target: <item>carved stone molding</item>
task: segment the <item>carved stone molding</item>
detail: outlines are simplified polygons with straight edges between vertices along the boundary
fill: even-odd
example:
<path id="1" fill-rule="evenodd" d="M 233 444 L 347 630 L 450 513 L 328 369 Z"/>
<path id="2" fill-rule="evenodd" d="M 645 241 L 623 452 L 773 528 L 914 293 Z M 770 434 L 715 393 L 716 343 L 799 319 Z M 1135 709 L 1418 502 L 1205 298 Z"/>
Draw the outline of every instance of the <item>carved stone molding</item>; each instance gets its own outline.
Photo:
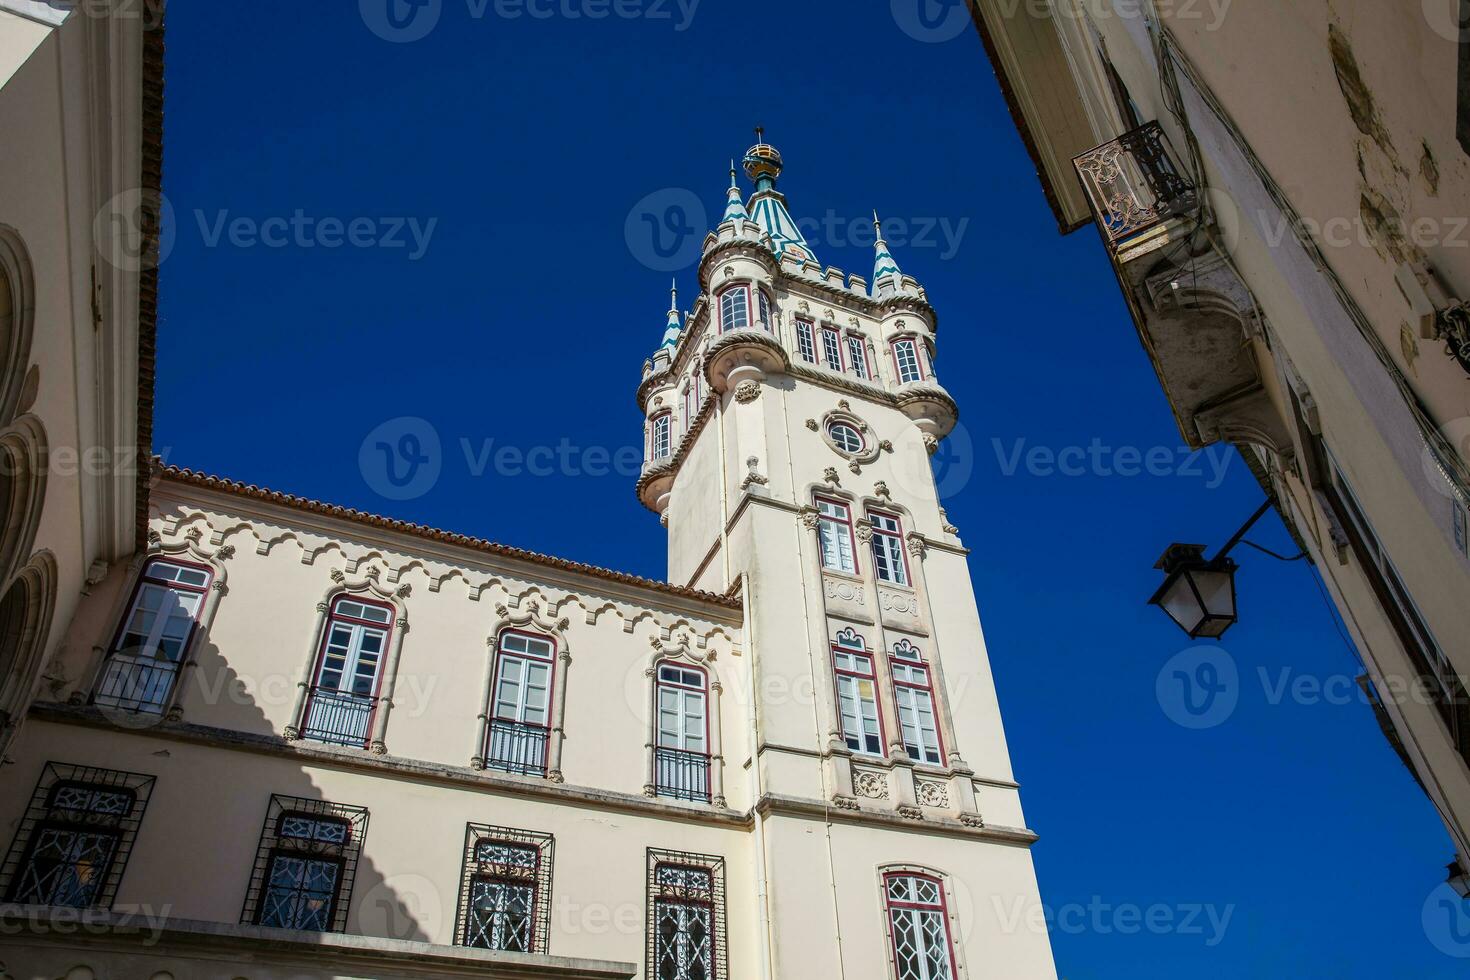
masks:
<path id="1" fill-rule="evenodd" d="M 828 467 L 824 469 L 824 480 L 835 485 L 840 485 L 840 478 L 838 472 L 835 467 Z"/>
<path id="2" fill-rule="evenodd" d="M 853 790 L 856 797 L 880 800 L 889 799 L 890 794 L 887 774 L 881 771 L 854 768 L 852 774 Z"/>
<path id="3" fill-rule="evenodd" d="M 759 458 L 755 456 L 749 456 L 746 461 L 748 472 L 740 486 L 741 491 L 747 489 L 753 485 L 766 486 L 769 481 L 767 477 L 759 472 Z"/>
<path id="4" fill-rule="evenodd" d="M 915 784 L 916 797 L 921 806 L 936 808 L 949 808 L 948 786 L 944 781 L 927 779 L 916 779 Z"/>
<path id="5" fill-rule="evenodd" d="M 736 401 L 742 404 L 747 404 L 755 401 L 761 396 L 761 385 L 758 381 L 748 380 L 738 384 L 735 390 Z"/>
<path id="6" fill-rule="evenodd" d="M 804 505 L 798 509 L 798 517 L 804 527 L 810 530 L 815 530 L 819 524 L 819 513 L 817 509 L 808 505 Z"/>
<path id="7" fill-rule="evenodd" d="M 927 553 L 928 547 L 927 542 L 919 532 L 909 532 L 906 536 L 908 551 L 913 557 L 923 559 Z"/>
<path id="8" fill-rule="evenodd" d="M 860 810 L 860 805 L 857 800 L 851 797 L 840 794 L 834 794 L 832 801 L 833 805 L 841 809 L 856 811 Z"/>
<path id="9" fill-rule="evenodd" d="M 897 813 L 904 818 L 915 820 L 923 820 L 923 815 L 922 811 L 918 806 L 906 805 L 901 805 L 897 807 Z"/>

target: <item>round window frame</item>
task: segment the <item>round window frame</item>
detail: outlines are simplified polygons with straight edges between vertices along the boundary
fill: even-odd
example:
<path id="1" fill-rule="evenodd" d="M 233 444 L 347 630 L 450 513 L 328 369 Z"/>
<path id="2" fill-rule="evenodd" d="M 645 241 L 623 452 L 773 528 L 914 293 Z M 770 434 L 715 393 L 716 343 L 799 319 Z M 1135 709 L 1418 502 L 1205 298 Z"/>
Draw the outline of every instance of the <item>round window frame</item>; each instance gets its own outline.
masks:
<path id="1" fill-rule="evenodd" d="M 838 410 L 826 414 L 821 420 L 818 430 L 823 440 L 832 451 L 846 460 L 858 463 L 870 463 L 877 459 L 881 451 L 881 442 L 877 440 L 871 427 L 867 422 L 848 411 Z M 838 425 L 847 426 L 857 433 L 863 445 L 857 452 L 849 450 L 838 444 L 832 435 L 832 428 Z"/>

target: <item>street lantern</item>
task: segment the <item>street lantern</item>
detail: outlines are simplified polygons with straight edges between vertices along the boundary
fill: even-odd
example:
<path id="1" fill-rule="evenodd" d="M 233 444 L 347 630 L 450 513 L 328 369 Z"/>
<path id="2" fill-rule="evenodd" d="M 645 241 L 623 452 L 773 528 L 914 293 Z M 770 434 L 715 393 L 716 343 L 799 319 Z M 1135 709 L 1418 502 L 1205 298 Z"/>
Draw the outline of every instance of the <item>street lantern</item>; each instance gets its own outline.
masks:
<path id="1" fill-rule="evenodd" d="M 1170 545 L 1155 566 L 1165 572 L 1165 580 L 1149 602 L 1162 608 L 1191 639 L 1208 638 L 1219 639 L 1237 620 L 1235 574 L 1238 566 L 1228 555 L 1250 529 L 1272 506 L 1268 499 L 1213 558 L 1205 558 L 1203 545 L 1177 543 Z M 1281 558 L 1258 546 L 1251 545 L 1266 553 Z"/>
<path id="2" fill-rule="evenodd" d="M 1165 581 L 1150 600 L 1151 604 L 1159 606 L 1193 639 L 1218 638 L 1237 621 L 1234 577 L 1238 565 L 1226 556 L 1207 561 L 1203 556 L 1205 545 L 1172 544 L 1155 566 L 1166 573 Z"/>

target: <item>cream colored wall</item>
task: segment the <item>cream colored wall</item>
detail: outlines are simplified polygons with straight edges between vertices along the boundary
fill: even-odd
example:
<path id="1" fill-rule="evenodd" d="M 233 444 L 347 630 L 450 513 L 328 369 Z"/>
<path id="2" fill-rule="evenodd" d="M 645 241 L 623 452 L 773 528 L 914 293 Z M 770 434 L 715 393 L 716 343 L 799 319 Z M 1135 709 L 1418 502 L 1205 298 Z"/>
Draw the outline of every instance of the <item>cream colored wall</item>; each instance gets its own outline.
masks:
<path id="1" fill-rule="evenodd" d="M 47 759 L 148 774 L 157 777 L 114 907 L 222 923 L 239 923 L 270 797 L 274 794 L 365 807 L 370 814 L 351 896 L 349 934 L 453 945 L 466 823 L 491 824 L 555 835 L 549 951 L 554 955 L 644 963 L 647 847 L 725 857 L 731 976 L 754 976 L 752 928 L 750 837 L 747 830 L 553 803 L 506 793 L 301 764 L 285 759 L 104 729 L 36 723 L 26 729 L 18 762 L 7 778 L 23 790 L 0 799 L 0 824 L 9 836 Z"/>

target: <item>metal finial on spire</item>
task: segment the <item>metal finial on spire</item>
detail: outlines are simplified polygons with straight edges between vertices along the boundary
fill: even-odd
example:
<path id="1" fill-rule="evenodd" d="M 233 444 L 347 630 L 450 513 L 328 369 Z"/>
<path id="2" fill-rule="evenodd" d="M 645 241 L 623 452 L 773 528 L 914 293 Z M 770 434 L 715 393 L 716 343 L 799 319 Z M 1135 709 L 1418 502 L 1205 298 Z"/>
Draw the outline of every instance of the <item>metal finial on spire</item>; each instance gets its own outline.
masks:
<path id="1" fill-rule="evenodd" d="M 876 209 L 873 210 L 873 218 L 878 241 L 883 239 L 882 225 Z"/>
<path id="2" fill-rule="evenodd" d="M 765 142 L 764 138 L 765 128 L 758 124 L 755 128 L 755 134 L 757 139 L 757 143 L 761 144 Z"/>
<path id="3" fill-rule="evenodd" d="M 674 278 L 671 282 L 671 301 L 670 312 L 672 313 L 677 312 L 677 278 Z"/>
<path id="4" fill-rule="evenodd" d="M 875 296 L 888 294 L 895 291 L 901 281 L 902 274 L 884 238 L 881 221 L 875 208 L 873 214 L 876 234 L 875 247 L 875 264 L 872 282 Z"/>

